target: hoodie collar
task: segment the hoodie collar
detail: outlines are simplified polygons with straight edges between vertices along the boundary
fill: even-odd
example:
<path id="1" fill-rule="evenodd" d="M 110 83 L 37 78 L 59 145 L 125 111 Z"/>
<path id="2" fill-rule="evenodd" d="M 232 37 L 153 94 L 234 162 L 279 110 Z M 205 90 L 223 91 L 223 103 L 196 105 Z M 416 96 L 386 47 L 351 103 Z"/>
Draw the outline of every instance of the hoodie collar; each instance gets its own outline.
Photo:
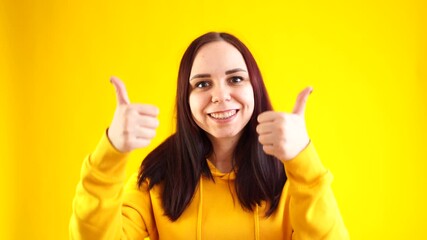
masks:
<path id="1" fill-rule="evenodd" d="M 236 174 L 235 170 L 232 170 L 232 171 L 228 173 L 224 173 L 218 170 L 211 161 L 207 160 L 208 165 L 212 175 L 215 179 L 228 180 L 233 180 L 236 178 Z"/>

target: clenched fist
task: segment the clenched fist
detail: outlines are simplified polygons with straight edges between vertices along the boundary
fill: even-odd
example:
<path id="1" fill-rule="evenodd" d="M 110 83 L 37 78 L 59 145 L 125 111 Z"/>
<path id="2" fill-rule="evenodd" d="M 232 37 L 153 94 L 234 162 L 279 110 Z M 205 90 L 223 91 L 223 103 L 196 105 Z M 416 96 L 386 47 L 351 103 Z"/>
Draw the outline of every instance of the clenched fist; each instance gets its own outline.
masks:
<path id="1" fill-rule="evenodd" d="M 117 99 L 117 105 L 112 122 L 107 133 L 109 139 L 115 148 L 121 152 L 129 152 L 135 149 L 147 146 L 154 137 L 156 133 L 156 129 L 159 124 L 157 117 L 159 110 L 158 108 L 152 105 L 142 104 L 131 104 L 129 100 L 125 86 L 121 80 L 115 77 L 111 77 L 111 82 L 115 87 Z"/>
<path id="2" fill-rule="evenodd" d="M 308 144 L 310 140 L 306 128 L 304 115 L 306 102 L 308 97 L 312 91 L 312 87 L 307 87 L 299 94 L 292 113 L 284 113 L 272 111 L 263 112 L 258 117 L 259 124 L 256 129 L 259 135 L 259 142 L 263 145 L 263 149 L 266 154 L 272 155 L 282 161 L 287 161 L 296 157 Z"/>

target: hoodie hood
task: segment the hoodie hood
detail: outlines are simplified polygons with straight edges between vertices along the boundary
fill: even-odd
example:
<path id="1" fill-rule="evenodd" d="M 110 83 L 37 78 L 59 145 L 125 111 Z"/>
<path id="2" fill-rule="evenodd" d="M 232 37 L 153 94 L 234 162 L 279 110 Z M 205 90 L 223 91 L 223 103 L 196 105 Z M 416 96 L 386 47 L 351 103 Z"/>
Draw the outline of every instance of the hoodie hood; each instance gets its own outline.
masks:
<path id="1" fill-rule="evenodd" d="M 208 165 L 212 175 L 215 179 L 225 180 L 226 181 L 231 180 L 235 180 L 236 176 L 236 172 L 234 170 L 228 173 L 224 173 L 218 170 L 211 161 L 207 160 Z"/>

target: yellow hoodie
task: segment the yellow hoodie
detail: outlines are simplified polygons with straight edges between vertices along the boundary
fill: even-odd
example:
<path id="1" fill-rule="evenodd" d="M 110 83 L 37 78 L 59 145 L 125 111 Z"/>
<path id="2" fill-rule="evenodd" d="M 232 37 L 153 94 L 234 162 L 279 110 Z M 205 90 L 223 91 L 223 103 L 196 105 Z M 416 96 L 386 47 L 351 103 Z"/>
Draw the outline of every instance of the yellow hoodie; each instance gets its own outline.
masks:
<path id="1" fill-rule="evenodd" d="M 270 217 L 264 218 L 265 204 L 257 207 L 253 213 L 243 210 L 238 201 L 234 186 L 235 173 L 221 173 L 208 161 L 209 166 L 215 181 L 202 177 L 191 203 L 176 222 L 172 222 L 162 212 L 160 185 L 148 190 L 146 181 L 140 189 L 137 185 L 137 174 L 131 177 L 125 187 L 127 154 L 119 153 L 109 141 L 105 133 L 94 152 L 85 159 L 82 168 L 80 181 L 77 187 L 70 224 L 70 239 L 143 239 L 147 236 L 151 239 L 183 239 L 187 240 L 230 239 L 248 240 L 253 239 L 311 239 L 349 239 L 331 188 L 332 175 L 323 167 L 311 142 L 296 158 L 285 163 L 285 168 L 288 179 L 284 187 L 278 208 Z"/>

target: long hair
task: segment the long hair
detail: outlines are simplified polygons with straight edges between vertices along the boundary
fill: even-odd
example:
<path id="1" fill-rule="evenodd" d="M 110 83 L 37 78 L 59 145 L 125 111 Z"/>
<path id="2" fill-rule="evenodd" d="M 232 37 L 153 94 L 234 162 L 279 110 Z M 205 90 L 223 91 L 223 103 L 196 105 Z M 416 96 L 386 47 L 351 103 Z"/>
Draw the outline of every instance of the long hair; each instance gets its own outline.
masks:
<path id="1" fill-rule="evenodd" d="M 257 116 L 264 111 L 273 110 L 260 71 L 254 58 L 247 47 L 238 39 L 232 35 L 225 33 L 210 32 L 203 35 L 193 41 L 186 50 L 180 62 L 176 100 L 177 121 L 176 132 L 168 138 L 148 155 L 141 163 L 138 179 L 139 187 L 148 179 L 150 190 L 156 185 L 162 186 L 162 206 L 164 210 L 164 214 L 174 221 L 178 219 L 191 202 L 199 181 L 202 176 L 213 179 L 206 159 L 213 151 L 212 145 L 205 132 L 197 125 L 192 116 L 189 101 L 190 88 L 189 79 L 193 62 L 198 51 L 205 44 L 216 41 L 226 41 L 235 47 L 242 55 L 245 61 L 254 93 L 254 110 L 250 120 L 244 128 L 233 154 L 233 165 L 236 172 L 235 186 L 238 199 L 242 207 L 249 211 L 253 211 L 254 207 L 263 201 L 267 202 L 269 207 L 265 214 L 269 217 L 277 208 L 283 187 L 287 179 L 285 173 L 283 164 L 275 157 L 265 154 L 258 140 L 258 135 L 256 131 L 257 121 Z"/>

